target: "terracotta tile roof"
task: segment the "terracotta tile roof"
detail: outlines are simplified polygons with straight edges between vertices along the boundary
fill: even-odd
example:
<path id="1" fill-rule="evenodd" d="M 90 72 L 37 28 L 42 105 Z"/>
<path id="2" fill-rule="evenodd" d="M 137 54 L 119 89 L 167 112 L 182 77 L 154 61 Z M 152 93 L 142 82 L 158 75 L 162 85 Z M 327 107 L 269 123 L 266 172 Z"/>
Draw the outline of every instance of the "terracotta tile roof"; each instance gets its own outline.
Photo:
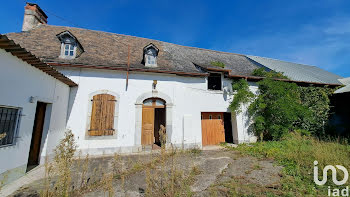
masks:
<path id="1" fill-rule="evenodd" d="M 40 70 L 57 79 L 70 86 L 77 86 L 77 84 L 73 82 L 73 81 L 66 77 L 51 66 L 44 63 L 38 58 L 30 52 L 23 48 L 5 35 L 0 35 L 0 49 L 4 49 L 5 51 L 9 52 L 14 56 L 15 56 Z"/>
<path id="2" fill-rule="evenodd" d="M 226 65 L 225 69 L 229 69 L 233 75 L 238 75 L 249 76 L 253 70 L 259 67 L 243 55 L 236 54 L 183 46 L 160 41 L 137 37 L 104 32 L 78 28 L 46 25 L 41 25 L 31 31 L 18 33 L 8 33 L 8 37 L 19 43 L 44 61 L 53 65 L 71 65 L 100 68 L 105 69 L 126 69 L 128 56 L 128 47 L 130 44 L 130 70 L 134 70 L 148 72 L 164 72 L 185 75 L 204 76 L 207 74 L 200 69 L 195 65 L 210 65 L 211 62 L 216 61 L 222 62 Z M 84 48 L 85 52 L 78 57 L 72 60 L 68 60 L 59 58 L 61 44 L 56 35 L 67 30 L 75 36 Z M 143 60 L 143 48 L 152 42 L 159 50 L 159 54 L 157 60 L 158 68 L 153 68 L 145 67 L 142 62 Z"/>

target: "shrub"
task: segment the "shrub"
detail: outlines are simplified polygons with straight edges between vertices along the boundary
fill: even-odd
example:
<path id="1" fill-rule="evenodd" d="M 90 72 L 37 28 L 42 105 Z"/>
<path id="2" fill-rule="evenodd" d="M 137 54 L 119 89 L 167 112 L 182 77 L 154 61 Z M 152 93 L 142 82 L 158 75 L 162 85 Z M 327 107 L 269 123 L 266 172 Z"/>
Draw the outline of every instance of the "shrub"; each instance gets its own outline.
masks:
<path id="1" fill-rule="evenodd" d="M 230 105 L 230 111 L 237 113 L 241 112 L 241 106 L 245 104 L 249 104 L 248 111 L 249 117 L 253 120 L 252 129 L 260 139 L 272 139 L 277 140 L 291 131 L 301 130 L 305 133 L 309 133 L 315 136 L 324 137 L 326 134 L 324 130 L 328 120 L 330 107 L 330 103 L 329 96 L 332 94 L 333 90 L 327 87 L 300 87 L 295 83 L 278 80 L 275 78 L 283 78 L 282 73 L 268 72 L 262 68 L 254 70 L 253 75 L 267 77 L 258 82 L 258 91 L 256 96 L 250 91 L 248 83 L 243 79 L 233 82 L 232 88 L 236 93 Z"/>
<path id="2" fill-rule="evenodd" d="M 226 65 L 222 62 L 218 61 L 214 61 L 210 63 L 212 64 L 210 65 L 222 68 L 226 67 L 224 66 Z"/>
<path id="3" fill-rule="evenodd" d="M 258 96 L 249 107 L 248 111 L 250 116 L 254 118 L 255 122 L 253 125 L 254 130 L 258 136 L 262 139 L 264 138 L 269 139 L 280 139 L 284 135 L 289 132 L 297 129 L 298 125 L 295 124 L 299 120 L 307 120 L 306 116 L 307 117 L 311 116 L 310 111 L 304 106 L 300 102 L 300 95 L 298 91 L 298 87 L 296 84 L 278 81 L 268 78 L 258 82 L 259 88 L 259 94 Z"/>
<path id="4" fill-rule="evenodd" d="M 269 78 L 284 79 L 288 79 L 288 77 L 284 76 L 283 73 L 279 72 L 271 71 L 267 71 L 263 68 L 260 68 L 253 70 L 252 75 L 253 76 L 265 77 Z"/>

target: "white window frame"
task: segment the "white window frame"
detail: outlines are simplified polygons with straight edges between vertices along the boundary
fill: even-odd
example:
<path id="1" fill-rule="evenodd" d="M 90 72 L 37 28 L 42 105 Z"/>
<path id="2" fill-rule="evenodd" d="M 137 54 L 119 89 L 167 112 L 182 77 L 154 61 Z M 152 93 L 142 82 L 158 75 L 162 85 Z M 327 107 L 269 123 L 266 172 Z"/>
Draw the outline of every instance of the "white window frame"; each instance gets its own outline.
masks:
<path id="1" fill-rule="evenodd" d="M 70 59 L 74 59 L 76 56 L 76 48 L 77 48 L 75 44 L 73 43 L 62 43 L 61 46 L 61 56 L 60 56 L 61 58 Z M 68 55 L 66 55 L 66 46 L 69 46 L 68 51 Z M 73 52 L 73 55 L 70 55 L 70 52 Z M 72 48 L 73 46 L 73 50 Z"/>
<path id="2" fill-rule="evenodd" d="M 152 46 L 151 48 L 147 49 L 145 55 L 145 66 L 150 67 L 157 67 L 157 59 L 156 48 L 155 50 Z M 151 60 L 152 62 L 152 63 L 150 62 Z"/>

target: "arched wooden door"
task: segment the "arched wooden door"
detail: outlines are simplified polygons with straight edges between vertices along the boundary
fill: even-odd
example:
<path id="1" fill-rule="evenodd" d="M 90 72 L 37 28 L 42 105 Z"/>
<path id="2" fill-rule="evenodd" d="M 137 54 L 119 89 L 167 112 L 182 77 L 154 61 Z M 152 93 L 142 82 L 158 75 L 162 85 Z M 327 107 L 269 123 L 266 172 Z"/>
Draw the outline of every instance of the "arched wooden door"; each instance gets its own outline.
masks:
<path id="1" fill-rule="evenodd" d="M 151 145 L 155 143 L 159 145 L 160 145 L 158 130 L 160 129 L 160 125 L 166 126 L 165 125 L 165 101 L 162 100 L 157 98 L 149 98 L 151 99 L 147 99 L 143 102 L 142 117 L 142 127 L 141 144 L 144 145 Z"/>

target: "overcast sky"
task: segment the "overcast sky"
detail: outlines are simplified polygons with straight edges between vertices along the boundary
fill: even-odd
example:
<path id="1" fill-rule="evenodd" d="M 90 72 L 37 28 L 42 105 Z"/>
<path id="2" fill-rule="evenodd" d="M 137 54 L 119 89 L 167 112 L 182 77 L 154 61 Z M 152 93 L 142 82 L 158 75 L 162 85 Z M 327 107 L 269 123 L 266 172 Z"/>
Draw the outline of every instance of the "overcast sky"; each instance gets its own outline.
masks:
<path id="1" fill-rule="evenodd" d="M 317 66 L 345 77 L 350 77 L 350 0 L 232 0 L 228 1 L 190 0 L 161 0 L 157 1 L 149 0 L 145 1 L 135 0 L 83 0 L 60 1 L 52 0 L 33 0 L 29 2 L 38 4 L 48 15 L 48 23 L 52 25 L 72 26 L 123 34 L 149 38 L 184 45 L 223 51 L 267 57 Z M 1 0 L 2 5 L 0 29 L 0 33 L 17 32 L 21 31 L 25 0 Z"/>

